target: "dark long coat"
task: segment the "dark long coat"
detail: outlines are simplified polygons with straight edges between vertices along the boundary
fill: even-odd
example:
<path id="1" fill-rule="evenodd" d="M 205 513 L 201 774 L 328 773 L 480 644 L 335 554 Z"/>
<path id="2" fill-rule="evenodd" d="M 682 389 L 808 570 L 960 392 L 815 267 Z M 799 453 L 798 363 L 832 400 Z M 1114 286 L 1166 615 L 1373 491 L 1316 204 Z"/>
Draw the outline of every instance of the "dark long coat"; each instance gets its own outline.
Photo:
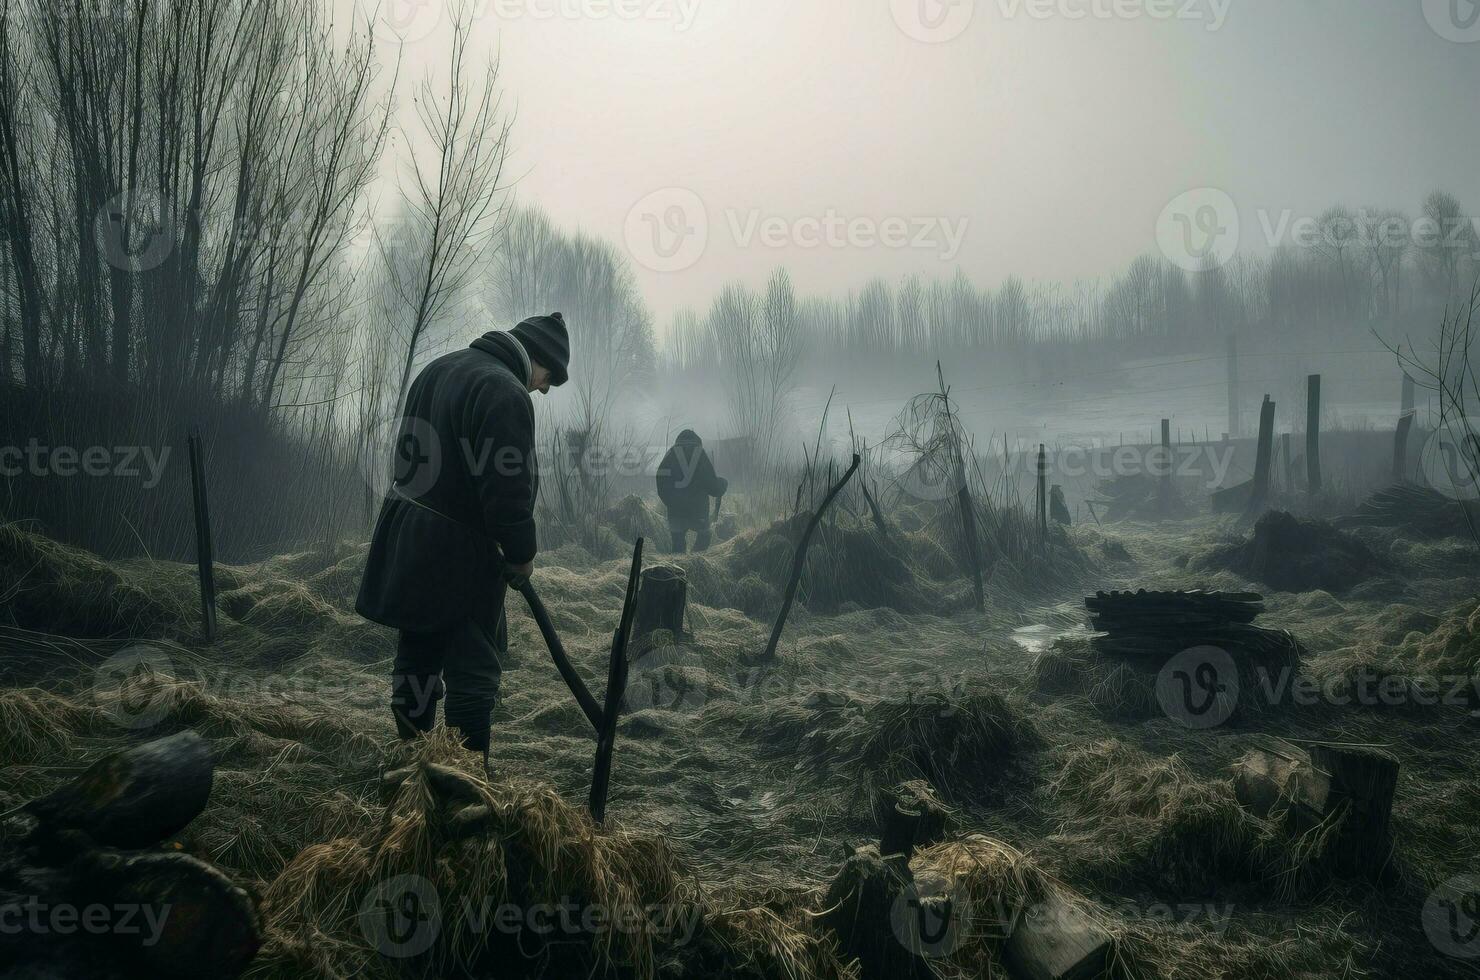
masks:
<path id="1" fill-rule="evenodd" d="M 366 619 L 406 631 L 442 630 L 466 620 L 481 604 L 495 601 L 503 562 L 517 565 L 532 560 L 538 550 L 533 512 L 537 490 L 533 407 L 524 382 L 525 369 L 512 340 L 497 331 L 428 365 L 412 383 L 395 445 L 395 481 L 381 508 L 355 608 Z"/>
<path id="2" fill-rule="evenodd" d="M 699 436 L 690 429 L 681 432 L 660 463 L 656 474 L 657 494 L 667 509 L 670 522 L 695 526 L 707 525 L 709 521 L 710 497 L 722 496 L 727 490 L 727 481 L 717 475 Z"/>

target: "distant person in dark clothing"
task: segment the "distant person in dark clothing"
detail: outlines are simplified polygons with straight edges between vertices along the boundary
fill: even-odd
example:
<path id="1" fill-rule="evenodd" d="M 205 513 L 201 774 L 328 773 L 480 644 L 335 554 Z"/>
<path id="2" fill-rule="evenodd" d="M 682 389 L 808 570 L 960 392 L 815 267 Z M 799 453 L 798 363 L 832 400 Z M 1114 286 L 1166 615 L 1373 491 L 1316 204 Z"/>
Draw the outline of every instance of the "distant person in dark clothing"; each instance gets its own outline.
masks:
<path id="1" fill-rule="evenodd" d="M 464 349 L 440 357 L 425 367 L 410 386 L 394 449 L 395 472 L 374 531 L 355 609 L 367 619 L 400 630 L 391 684 L 391 709 L 400 737 L 411 739 L 434 727 L 437 701 L 446 696 L 446 723 L 460 734 L 465 746 L 488 755 L 491 717 L 502 677 L 498 653 L 506 649 L 504 569 L 530 576 L 537 548 L 534 508 L 537 490 L 532 394 L 563 384 L 568 378 L 569 340 L 561 313 L 527 318 L 510 331 L 490 331 Z"/>
<path id="2" fill-rule="evenodd" d="M 687 532 L 695 532 L 694 551 L 706 550 L 711 541 L 710 497 L 723 497 L 727 489 L 727 480 L 718 476 L 698 434 L 685 428 L 661 461 L 657 473 L 657 494 L 667 510 L 673 553 L 684 553 L 687 549 Z"/>

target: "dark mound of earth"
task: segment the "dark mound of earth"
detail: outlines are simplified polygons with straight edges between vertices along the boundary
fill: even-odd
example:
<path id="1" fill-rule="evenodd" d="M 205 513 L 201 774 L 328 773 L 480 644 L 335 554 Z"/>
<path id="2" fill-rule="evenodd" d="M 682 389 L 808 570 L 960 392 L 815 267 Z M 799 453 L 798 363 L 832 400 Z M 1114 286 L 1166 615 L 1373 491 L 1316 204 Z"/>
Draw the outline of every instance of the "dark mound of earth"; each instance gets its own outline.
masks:
<path id="1" fill-rule="evenodd" d="M 1198 558 L 1197 567 L 1204 569 L 1227 569 L 1281 591 L 1302 592 L 1320 589 L 1335 593 L 1343 593 L 1386 569 L 1383 561 L 1363 542 L 1326 521 L 1296 517 L 1283 511 L 1269 511 L 1259 518 L 1250 537 L 1243 541 L 1219 545 Z"/>

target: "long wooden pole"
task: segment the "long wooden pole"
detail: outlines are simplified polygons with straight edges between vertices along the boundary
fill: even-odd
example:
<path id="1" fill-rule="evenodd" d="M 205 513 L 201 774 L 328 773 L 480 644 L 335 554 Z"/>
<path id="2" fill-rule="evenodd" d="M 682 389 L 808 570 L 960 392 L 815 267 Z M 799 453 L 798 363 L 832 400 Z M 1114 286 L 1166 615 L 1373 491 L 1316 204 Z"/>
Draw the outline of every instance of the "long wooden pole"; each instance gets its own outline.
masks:
<path id="1" fill-rule="evenodd" d="M 212 538 L 205 480 L 202 442 L 198 432 L 188 434 L 193 506 L 196 534 L 196 546 L 199 586 L 202 608 L 202 642 L 209 645 L 214 642 L 217 622 L 216 617 Z"/>
<path id="2" fill-rule="evenodd" d="M 782 606 L 775 621 L 767 646 L 761 658 L 765 662 L 774 658 L 784 626 L 796 593 L 804 567 L 807 550 L 812 536 L 830 504 L 855 473 L 860 464 L 860 456 L 855 453 L 850 466 L 837 483 L 831 488 L 810 520 L 796 548 L 791 574 L 783 599 Z"/>
<path id="3" fill-rule="evenodd" d="M 602 709 L 595 700 L 566 653 L 546 609 L 527 577 L 506 572 L 506 578 L 510 585 L 524 597 L 530 608 L 531 614 L 548 647 L 555 665 L 594 729 L 599 732 L 603 726 L 604 717 Z"/>

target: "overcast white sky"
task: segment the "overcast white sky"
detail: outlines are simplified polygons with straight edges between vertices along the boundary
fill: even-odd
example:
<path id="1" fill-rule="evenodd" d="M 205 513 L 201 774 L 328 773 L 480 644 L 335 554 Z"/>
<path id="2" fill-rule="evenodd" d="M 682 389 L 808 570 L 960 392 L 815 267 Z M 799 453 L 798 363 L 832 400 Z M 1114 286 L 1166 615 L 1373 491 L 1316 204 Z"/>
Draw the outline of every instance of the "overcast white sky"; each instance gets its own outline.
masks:
<path id="1" fill-rule="evenodd" d="M 776 265 L 787 265 L 803 292 L 845 290 L 872 276 L 952 275 L 958 267 L 983 286 L 1015 273 L 1031 280 L 1071 280 L 1113 274 L 1139 253 L 1155 251 L 1168 203 L 1190 189 L 1217 188 L 1235 202 L 1243 248 L 1259 250 L 1284 213 L 1313 216 L 1329 204 L 1396 206 L 1415 213 L 1425 193 L 1441 186 L 1480 209 L 1480 24 L 1473 0 L 889 0 L 475 0 L 481 45 L 502 55 L 502 81 L 517 112 L 511 165 L 521 199 L 540 203 L 561 225 L 601 235 L 630 250 L 642 290 L 664 326 L 675 308 L 704 308 L 721 285 L 738 278 L 759 285 Z M 410 77 L 446 66 L 449 15 L 444 0 L 381 0 L 381 13 L 405 29 L 404 69 Z"/>

